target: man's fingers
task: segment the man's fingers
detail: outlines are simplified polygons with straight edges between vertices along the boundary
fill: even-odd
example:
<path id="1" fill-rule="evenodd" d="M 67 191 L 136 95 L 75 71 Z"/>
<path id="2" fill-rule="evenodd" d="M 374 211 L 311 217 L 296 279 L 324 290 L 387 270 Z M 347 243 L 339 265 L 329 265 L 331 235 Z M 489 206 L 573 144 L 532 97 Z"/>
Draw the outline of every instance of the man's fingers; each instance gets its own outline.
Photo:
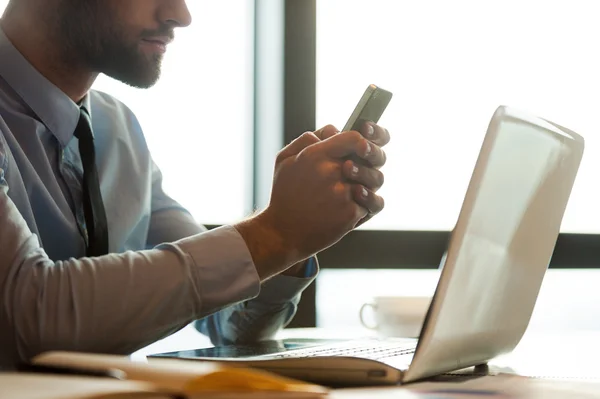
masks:
<path id="1" fill-rule="evenodd" d="M 277 159 L 279 161 L 298 154 L 307 147 L 320 141 L 326 140 L 336 135 L 340 131 L 332 125 L 327 125 L 322 128 L 314 132 L 307 131 L 301 135 L 279 152 Z"/>
<path id="2" fill-rule="evenodd" d="M 355 228 L 359 227 L 372 218 L 374 216 L 371 214 L 369 214 L 363 218 L 356 224 Z"/>
<path id="3" fill-rule="evenodd" d="M 344 161 L 343 168 L 342 168 L 344 177 L 351 182 L 360 184 L 375 192 L 384 184 L 384 174 L 378 170 L 371 167 L 356 163 L 351 160 Z"/>
<path id="4" fill-rule="evenodd" d="M 337 134 L 319 144 L 319 148 L 329 156 L 335 158 L 346 158 L 354 155 L 363 160 L 368 164 L 376 168 L 382 167 L 386 161 L 386 156 L 384 151 L 377 145 L 364 138 L 358 131 L 349 131 Z"/>
<path id="5" fill-rule="evenodd" d="M 365 150 L 364 155 L 358 154 L 364 160 L 370 165 L 378 169 L 385 165 L 387 158 L 384 150 L 379 146 L 373 143 L 368 143 L 370 144 L 369 148 Z"/>
<path id="6" fill-rule="evenodd" d="M 355 184 L 352 188 L 352 194 L 355 201 L 361 206 L 368 210 L 369 215 L 374 215 L 380 212 L 384 208 L 385 204 L 383 198 L 374 193 L 374 192 L 359 184 Z"/>
<path id="7" fill-rule="evenodd" d="M 335 158 L 343 158 L 355 154 L 362 158 L 368 155 L 372 150 L 375 145 L 367 141 L 359 132 L 353 131 L 348 131 L 337 134 L 325 140 L 319 144 L 319 148 L 329 156 Z"/>
<path id="8" fill-rule="evenodd" d="M 389 143 L 390 139 L 390 135 L 388 130 L 372 122 L 365 122 L 359 130 L 359 132 L 364 138 L 381 147 Z M 339 133 L 339 131 L 334 125 L 327 125 L 314 132 L 317 137 L 321 140 L 325 140 Z"/>
<path id="9" fill-rule="evenodd" d="M 321 140 L 325 140 L 333 136 L 338 133 L 339 133 L 339 131 L 335 126 L 331 125 L 328 125 L 324 127 L 316 131 L 315 130 L 315 135 Z"/>
<path id="10" fill-rule="evenodd" d="M 378 146 L 382 147 L 389 143 L 390 139 L 390 135 L 388 130 L 372 122 L 365 122 L 359 131 L 364 137 L 373 143 L 378 145 Z"/>
<path id="11" fill-rule="evenodd" d="M 277 157 L 277 162 L 280 162 L 289 157 L 297 155 L 299 153 L 307 147 L 313 144 L 320 142 L 319 138 L 312 132 L 306 132 L 294 140 L 280 151 Z"/>

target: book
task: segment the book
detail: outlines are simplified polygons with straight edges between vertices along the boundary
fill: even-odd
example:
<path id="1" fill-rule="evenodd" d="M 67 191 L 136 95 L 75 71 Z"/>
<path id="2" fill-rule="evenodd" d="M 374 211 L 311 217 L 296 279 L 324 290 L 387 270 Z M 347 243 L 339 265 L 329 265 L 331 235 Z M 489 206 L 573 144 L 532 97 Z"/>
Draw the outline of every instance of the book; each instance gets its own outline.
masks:
<path id="1" fill-rule="evenodd" d="M 120 390 L 126 390 L 126 394 L 147 395 L 151 393 L 157 397 L 206 398 L 267 398 L 271 397 L 297 399 L 306 398 L 320 398 L 328 395 L 329 390 L 321 386 L 303 382 L 260 370 L 238 367 L 232 367 L 216 362 L 206 362 L 171 359 L 155 359 L 151 362 L 133 361 L 126 356 L 67 352 L 47 352 L 32 359 L 31 364 L 37 367 L 61 370 L 61 375 L 18 373 L 13 373 L 21 376 L 20 380 L 29 378 L 42 377 L 54 379 L 66 378 L 75 379 L 80 382 L 92 380 L 96 384 L 90 384 L 90 389 L 97 390 L 96 397 L 91 390 L 87 398 L 114 398 L 109 395 L 121 395 Z M 91 371 L 93 375 L 98 375 L 104 369 L 108 378 L 84 376 L 86 370 Z M 81 371 L 80 375 L 64 375 L 63 370 Z M 31 396 L 32 399 L 45 398 L 45 396 Z M 66 391 L 63 396 L 55 397 L 69 397 Z M 109 392 L 114 386 L 115 392 Z M 101 391 L 104 387 L 109 391 Z"/>
<path id="2" fill-rule="evenodd" d="M 145 399 L 175 399 L 171 393 L 158 390 L 153 384 L 136 381 L 123 381 L 115 379 L 80 376 L 6 372 L 0 374 L 0 399 L 95 399 L 132 399 L 136 398 Z"/>

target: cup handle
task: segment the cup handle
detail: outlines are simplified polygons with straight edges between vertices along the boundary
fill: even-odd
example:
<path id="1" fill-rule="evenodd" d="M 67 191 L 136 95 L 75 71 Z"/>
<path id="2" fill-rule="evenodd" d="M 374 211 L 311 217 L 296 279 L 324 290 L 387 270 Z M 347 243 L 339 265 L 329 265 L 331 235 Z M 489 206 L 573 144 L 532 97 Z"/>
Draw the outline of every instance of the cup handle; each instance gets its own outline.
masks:
<path id="1" fill-rule="evenodd" d="M 375 330 L 379 327 L 378 326 L 377 324 L 371 325 L 367 324 L 364 319 L 364 313 L 365 309 L 370 308 L 374 310 L 376 309 L 376 305 L 372 303 L 366 303 L 362 305 L 360 309 L 359 314 L 360 321 L 363 326 L 368 329 Z"/>

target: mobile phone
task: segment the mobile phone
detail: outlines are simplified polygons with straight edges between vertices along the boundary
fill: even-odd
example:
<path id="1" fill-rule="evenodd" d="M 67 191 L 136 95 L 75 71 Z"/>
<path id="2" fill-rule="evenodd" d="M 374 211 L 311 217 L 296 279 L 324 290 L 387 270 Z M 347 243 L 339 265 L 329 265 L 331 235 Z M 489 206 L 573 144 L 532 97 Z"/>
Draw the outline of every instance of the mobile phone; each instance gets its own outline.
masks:
<path id="1" fill-rule="evenodd" d="M 368 86 L 342 131 L 359 130 L 362 128 L 365 122 L 369 122 L 377 123 L 388 105 L 392 97 L 392 93 L 373 84 Z"/>

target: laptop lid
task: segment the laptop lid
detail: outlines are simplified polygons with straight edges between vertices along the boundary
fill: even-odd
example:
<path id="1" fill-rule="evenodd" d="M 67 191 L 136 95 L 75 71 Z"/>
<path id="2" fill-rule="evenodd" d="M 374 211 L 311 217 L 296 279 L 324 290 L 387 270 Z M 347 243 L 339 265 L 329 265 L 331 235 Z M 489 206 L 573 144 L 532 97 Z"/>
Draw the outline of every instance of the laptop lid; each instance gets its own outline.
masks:
<path id="1" fill-rule="evenodd" d="M 563 216 L 582 157 L 584 148 L 584 139 L 574 132 L 550 122 L 501 105 L 495 112 L 490 123 L 451 239 L 438 286 L 427 316 L 414 358 L 403 378 L 406 382 L 483 363 L 503 353 L 509 352 L 518 344 L 528 325 L 544 275 L 553 252 Z"/>

